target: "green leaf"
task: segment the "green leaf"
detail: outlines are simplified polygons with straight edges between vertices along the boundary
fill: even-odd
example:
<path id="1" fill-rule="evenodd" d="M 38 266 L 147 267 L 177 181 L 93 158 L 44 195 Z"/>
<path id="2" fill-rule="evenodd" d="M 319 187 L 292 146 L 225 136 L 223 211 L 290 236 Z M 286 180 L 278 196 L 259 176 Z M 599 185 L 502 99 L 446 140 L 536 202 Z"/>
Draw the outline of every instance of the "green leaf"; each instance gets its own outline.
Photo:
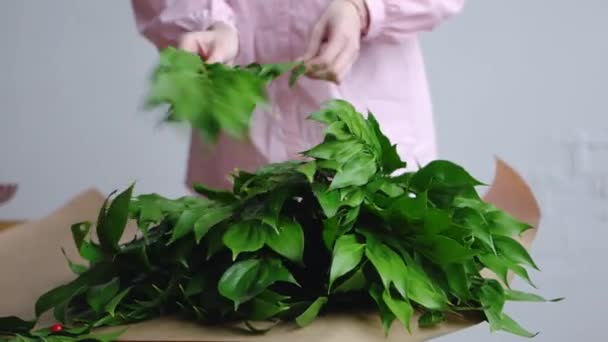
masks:
<path id="1" fill-rule="evenodd" d="M 228 227 L 222 225 L 210 230 L 205 237 L 204 242 L 206 253 L 206 259 L 208 260 L 224 248 L 225 248 L 223 241 L 223 237 Z"/>
<path id="2" fill-rule="evenodd" d="M 479 255 L 478 258 L 483 265 L 484 265 L 494 273 L 498 276 L 501 281 L 508 286 L 509 284 L 507 276 L 509 267 L 505 261 L 499 257 L 493 254 L 485 254 L 483 255 Z"/>
<path id="3" fill-rule="evenodd" d="M 203 209 L 199 208 L 194 208 L 192 209 L 187 209 L 181 213 L 177 222 L 173 228 L 173 230 L 170 242 L 171 243 L 183 237 L 189 233 L 194 230 L 194 223 L 201 217 Z"/>
<path id="4" fill-rule="evenodd" d="M 477 252 L 466 248 L 454 240 L 444 236 L 439 235 L 430 237 L 421 236 L 416 239 L 416 243 L 415 245 L 420 252 L 437 264 L 445 265 L 446 264 L 463 262 L 470 259 L 477 254 Z"/>
<path id="5" fill-rule="evenodd" d="M 497 252 L 505 258 L 515 263 L 519 264 L 523 264 L 532 267 L 537 270 L 539 270 L 538 266 L 536 265 L 527 251 L 520 243 L 513 239 L 509 237 L 501 236 L 496 236 L 494 240 Z"/>
<path id="6" fill-rule="evenodd" d="M 489 310 L 484 310 L 489 323 L 491 331 L 503 330 L 505 331 L 519 336 L 531 338 L 539 334 L 537 333 L 532 333 L 522 327 L 509 316 L 501 312 L 496 312 Z"/>
<path id="7" fill-rule="evenodd" d="M 300 77 L 306 73 L 306 66 L 304 63 L 300 63 L 292 69 L 289 80 L 289 86 L 292 87 L 296 83 L 299 78 Z"/>
<path id="8" fill-rule="evenodd" d="M 111 332 L 100 334 L 102 333 L 91 333 L 83 336 L 79 336 L 75 341 L 91 341 L 91 340 L 99 342 L 110 342 L 117 341 L 117 340 L 120 336 L 124 334 L 127 329 L 128 328 L 122 328 L 124 329 L 116 330 Z"/>
<path id="9" fill-rule="evenodd" d="M 383 295 L 384 291 L 381 286 L 377 284 L 373 284 L 370 288 L 369 293 L 372 298 L 377 304 L 381 319 L 385 336 L 388 336 L 391 326 L 396 317 L 392 310 L 388 306 L 383 299 Z"/>
<path id="10" fill-rule="evenodd" d="M 264 296 L 265 293 L 275 293 L 268 290 L 261 294 L 257 297 L 253 298 L 250 302 L 250 309 L 248 312 L 248 316 L 250 320 L 257 321 L 261 321 L 268 320 L 288 310 L 289 306 L 285 305 L 281 300 L 273 296 Z"/>
<path id="11" fill-rule="evenodd" d="M 317 169 L 315 160 L 310 162 L 304 163 L 302 164 L 297 168 L 298 172 L 299 172 L 306 176 L 306 177 L 310 184 L 314 182 L 314 177 L 316 173 Z"/>
<path id="12" fill-rule="evenodd" d="M 375 135 L 380 145 L 382 153 L 381 164 L 382 169 L 385 174 L 390 174 L 398 170 L 406 167 L 406 163 L 402 161 L 398 153 L 395 145 L 390 143 L 389 139 L 381 132 L 379 124 L 374 115 L 370 112 L 368 112 L 367 120 L 370 127 L 372 131 Z"/>
<path id="13" fill-rule="evenodd" d="M 361 268 L 356 271 L 348 278 L 333 290 L 332 292 L 337 293 L 341 293 L 354 292 L 362 290 L 366 287 L 367 280 Z"/>
<path id="14" fill-rule="evenodd" d="M 413 316 L 414 310 L 408 300 L 401 299 L 392 297 L 388 290 L 386 288 L 383 293 L 382 298 L 384 302 L 391 311 L 409 332 L 411 332 L 410 327 L 410 322 Z"/>
<path id="15" fill-rule="evenodd" d="M 69 266 L 73 273 L 77 274 L 81 274 L 87 270 L 88 268 L 87 266 L 75 263 L 70 260 L 65 251 L 62 247 L 61 249 L 62 253 L 67 261 Z"/>
<path id="16" fill-rule="evenodd" d="M 277 281 L 287 282 L 297 284 L 295 280 L 288 270 L 283 265 L 280 260 L 274 259 L 253 259 L 235 263 L 223 274 L 219 282 L 218 287 L 219 293 L 223 296 L 233 301 L 235 305 L 235 310 L 241 304 L 248 301 L 262 292 Z"/>
<path id="17" fill-rule="evenodd" d="M 300 224 L 295 220 L 282 219 L 278 228 L 278 233 L 274 231 L 268 230 L 265 237 L 265 243 L 273 250 L 279 254 L 292 261 L 297 263 L 301 263 L 303 259 L 304 245 L 304 233 Z"/>
<path id="18" fill-rule="evenodd" d="M 105 284 L 93 287 L 87 293 L 87 302 L 94 311 L 98 313 L 104 311 L 106 305 L 118 292 L 120 288 L 119 279 L 114 277 L 111 281 Z"/>
<path id="19" fill-rule="evenodd" d="M 348 235 L 344 235 L 337 239 L 333 250 L 332 265 L 331 263 L 329 286 L 330 290 L 335 281 L 340 277 L 346 274 L 355 268 L 360 262 L 363 256 L 365 245 L 358 242 L 355 235 L 350 234 Z"/>
<path id="20" fill-rule="evenodd" d="M 26 321 L 15 316 L 10 316 L 6 317 L 0 317 L 0 337 L 4 334 L 28 334 L 34 327 L 36 323 L 35 321 Z"/>
<path id="21" fill-rule="evenodd" d="M 469 300 L 472 296 L 470 290 L 471 283 L 464 266 L 461 264 L 456 264 L 452 263 L 443 266 L 444 273 L 445 273 L 449 288 L 453 295 L 457 296 L 461 301 L 465 301 Z"/>
<path id="22" fill-rule="evenodd" d="M 410 197 L 413 195 L 407 194 L 403 195 L 391 201 L 392 203 L 388 210 L 389 219 L 396 224 L 403 225 L 404 221 L 415 221 L 424 219 L 426 214 L 428 200 L 426 193 L 420 193 Z"/>
<path id="23" fill-rule="evenodd" d="M 419 327 L 424 328 L 435 326 L 445 321 L 445 317 L 443 313 L 439 311 L 428 311 L 421 315 L 418 321 L 418 323 Z"/>
<path id="24" fill-rule="evenodd" d="M 453 216 L 455 221 L 460 224 L 466 228 L 471 230 L 474 237 L 478 239 L 486 245 L 490 250 L 494 251 L 495 247 L 488 223 L 482 215 L 476 210 L 468 207 L 455 210 Z"/>
<path id="25" fill-rule="evenodd" d="M 98 222 L 97 229 L 97 233 L 101 246 L 104 248 L 112 250 L 117 250 L 119 241 L 121 238 L 125 229 L 129 216 L 129 206 L 134 185 L 131 185 L 128 189 L 118 195 L 111 203 L 104 219 L 100 225 Z"/>
<path id="26" fill-rule="evenodd" d="M 479 292 L 479 298 L 484 308 L 484 310 L 488 310 L 494 312 L 502 312 L 504 306 L 505 300 L 505 294 L 502 285 L 495 280 L 485 280 L 485 283 L 480 287 Z"/>
<path id="27" fill-rule="evenodd" d="M 449 161 L 441 160 L 436 160 L 431 162 L 416 172 L 410 180 L 410 184 L 420 191 L 439 188 L 443 189 L 448 188 L 458 188 L 472 186 L 482 185 L 484 184 L 475 179 L 465 170 L 460 166 Z"/>
<path id="28" fill-rule="evenodd" d="M 366 257 L 370 260 L 378 273 L 381 279 L 385 289 L 389 289 L 391 284 L 394 284 L 396 289 L 398 290 L 402 297 L 406 298 L 406 282 L 408 271 L 404 262 L 400 256 L 390 248 L 369 235 L 366 236 L 367 242 L 365 253 Z"/>
<path id="29" fill-rule="evenodd" d="M 131 287 L 129 287 L 124 289 L 113 297 L 107 304 L 105 308 L 106 312 L 110 314 L 113 318 L 115 315 L 115 311 L 118 306 L 125 297 L 127 296 L 131 289 Z"/>
<path id="30" fill-rule="evenodd" d="M 305 152 L 304 155 L 316 159 L 333 160 L 340 164 L 345 163 L 364 150 L 365 145 L 354 139 L 347 140 L 326 141 Z"/>
<path id="31" fill-rule="evenodd" d="M 301 327 L 305 327 L 312 323 L 319 313 L 323 306 L 327 303 L 328 299 L 327 297 L 320 297 L 314 301 L 302 314 L 295 318 L 296 323 Z"/>
<path id="32" fill-rule="evenodd" d="M 508 285 L 508 277 L 507 279 L 508 271 L 510 270 L 521 278 L 528 282 L 529 286 L 536 287 L 534 283 L 531 280 L 526 270 L 521 266 L 506 259 L 502 257 L 491 254 L 487 254 L 479 256 L 479 260 L 489 269 L 495 273 L 503 282 Z"/>
<path id="33" fill-rule="evenodd" d="M 501 210 L 495 210 L 484 213 L 484 216 L 490 227 L 490 230 L 493 235 L 500 235 L 509 237 L 518 236 L 527 230 L 533 228 L 530 225 L 519 221 L 507 213 Z"/>
<path id="34" fill-rule="evenodd" d="M 110 266 L 106 264 L 100 264 L 91 268 L 70 283 L 60 286 L 49 291 L 42 295 L 36 302 L 35 307 L 36 316 L 38 317 L 50 309 L 62 304 L 69 300 L 76 295 L 85 291 L 89 288 L 104 282 L 107 282 L 111 271 Z"/>
<path id="35" fill-rule="evenodd" d="M 375 158 L 370 153 L 362 152 L 354 156 L 344 165 L 343 169 L 339 170 L 334 177 L 330 186 L 330 190 L 338 189 L 350 186 L 362 186 L 369 182 L 372 177 L 377 173 L 377 166 Z"/>
<path id="36" fill-rule="evenodd" d="M 565 298 L 557 298 L 548 300 L 541 296 L 534 294 L 515 290 L 509 289 L 504 289 L 506 300 L 513 301 L 539 302 L 558 302 L 563 300 Z"/>
<path id="37" fill-rule="evenodd" d="M 452 222 L 448 213 L 442 210 L 434 208 L 428 208 L 424 214 L 424 234 L 430 234 L 428 235 L 438 234 L 444 231 L 449 228 Z"/>
<path id="38" fill-rule="evenodd" d="M 80 251 L 82 245 L 90 231 L 91 226 L 91 222 L 82 222 L 71 225 L 71 228 L 73 239 L 77 249 L 78 250 Z"/>
<path id="39" fill-rule="evenodd" d="M 224 244 L 232 251 L 233 259 L 235 261 L 239 254 L 243 252 L 252 252 L 261 249 L 264 245 L 266 238 L 266 229 L 262 224 L 254 221 L 245 221 L 243 222 L 238 222 L 230 225 L 223 238 Z"/>
<path id="40" fill-rule="evenodd" d="M 327 185 L 320 183 L 314 183 L 312 187 L 314 194 L 318 201 L 326 217 L 329 218 L 335 216 L 340 206 L 340 195 L 339 191 L 335 190 L 328 190 Z"/>
<path id="41" fill-rule="evenodd" d="M 364 200 L 365 195 L 363 190 L 360 188 L 355 187 L 351 188 L 346 188 L 340 189 L 341 202 L 341 206 L 359 207 Z"/>
<path id="42" fill-rule="evenodd" d="M 84 241 L 80 248 L 80 253 L 81 257 L 93 263 L 98 263 L 107 259 L 109 257 L 103 249 L 98 245 L 91 242 Z"/>
<path id="43" fill-rule="evenodd" d="M 226 203 L 231 203 L 236 200 L 235 196 L 232 192 L 226 191 L 221 190 L 211 189 L 201 184 L 194 184 L 193 189 L 199 194 L 211 200 Z"/>
<path id="44" fill-rule="evenodd" d="M 202 238 L 208 233 L 210 229 L 227 219 L 231 217 L 233 213 L 233 209 L 230 207 L 222 206 L 217 207 L 211 207 L 206 209 L 194 224 L 194 228 L 196 241 L 198 244 Z"/>

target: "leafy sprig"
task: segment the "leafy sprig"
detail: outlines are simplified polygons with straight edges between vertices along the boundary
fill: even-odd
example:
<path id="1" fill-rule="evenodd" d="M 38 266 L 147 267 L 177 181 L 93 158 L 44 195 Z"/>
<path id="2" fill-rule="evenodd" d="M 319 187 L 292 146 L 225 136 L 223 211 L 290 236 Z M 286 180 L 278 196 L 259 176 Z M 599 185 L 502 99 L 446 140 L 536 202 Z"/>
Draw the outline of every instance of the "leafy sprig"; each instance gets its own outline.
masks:
<path id="1" fill-rule="evenodd" d="M 161 51 L 159 63 L 153 73 L 146 101 L 147 108 L 168 107 L 167 121 L 186 122 L 199 132 L 207 143 L 215 143 L 222 131 L 235 138 L 242 138 L 246 133 L 252 113 L 256 106 L 267 101 L 266 89 L 268 84 L 283 74 L 290 73 L 289 83 L 293 84 L 305 71 L 303 63 L 259 64 L 252 64 L 242 67 L 238 66 L 234 67 L 218 63 L 207 64 L 199 56 L 170 47 Z"/>

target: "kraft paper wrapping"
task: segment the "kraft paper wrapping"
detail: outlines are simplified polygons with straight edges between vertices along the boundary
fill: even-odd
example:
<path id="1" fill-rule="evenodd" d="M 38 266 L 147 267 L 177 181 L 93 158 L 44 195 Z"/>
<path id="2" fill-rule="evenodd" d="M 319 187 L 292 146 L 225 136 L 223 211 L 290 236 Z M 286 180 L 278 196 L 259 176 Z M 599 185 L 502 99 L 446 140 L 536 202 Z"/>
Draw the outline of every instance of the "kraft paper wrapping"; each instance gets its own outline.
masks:
<path id="1" fill-rule="evenodd" d="M 80 260 L 72 241 L 70 225 L 83 220 L 95 221 L 105 196 L 92 189 L 80 194 L 52 214 L 40 220 L 26 223 L 0 232 L 0 316 L 16 315 L 26 319 L 32 318 L 34 305 L 38 297 L 48 290 L 71 280 L 73 276 L 60 249 L 64 248 L 71 260 Z M 417 329 L 417 317 L 413 318 L 411 335 L 397 322 L 393 325 L 388 338 L 384 336 L 379 316 L 375 313 L 353 313 L 347 314 L 334 314 L 320 317 L 309 327 L 300 329 L 291 324 L 281 324 L 264 335 L 248 335 L 233 327 L 207 327 L 173 318 L 163 318 L 131 325 L 121 337 L 121 341 L 258 341 L 323 342 L 346 341 L 352 342 L 375 341 L 424 341 L 475 325 L 480 322 L 451 317 L 446 323 L 432 329 Z M 489 202 L 537 228 L 540 220 L 540 210 L 532 192 L 520 176 L 504 162 L 497 159 L 495 178 L 484 198 Z M 530 229 L 519 240 L 529 249 L 538 229 Z M 48 315 L 42 318 L 41 323 L 52 323 Z"/>

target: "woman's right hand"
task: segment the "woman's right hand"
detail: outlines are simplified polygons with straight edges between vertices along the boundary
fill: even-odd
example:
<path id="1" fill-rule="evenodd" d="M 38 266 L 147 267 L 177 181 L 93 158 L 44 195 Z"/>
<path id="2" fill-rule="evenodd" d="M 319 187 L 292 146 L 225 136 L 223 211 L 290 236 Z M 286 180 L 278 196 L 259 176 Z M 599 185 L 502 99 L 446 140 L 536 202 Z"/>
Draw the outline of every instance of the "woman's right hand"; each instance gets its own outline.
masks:
<path id="1" fill-rule="evenodd" d="M 219 21 L 209 29 L 203 31 L 189 32 L 182 35 L 177 47 L 186 51 L 200 55 L 203 59 L 209 63 L 222 63 L 229 64 L 233 62 L 237 55 L 239 48 L 238 31 L 232 26 Z"/>

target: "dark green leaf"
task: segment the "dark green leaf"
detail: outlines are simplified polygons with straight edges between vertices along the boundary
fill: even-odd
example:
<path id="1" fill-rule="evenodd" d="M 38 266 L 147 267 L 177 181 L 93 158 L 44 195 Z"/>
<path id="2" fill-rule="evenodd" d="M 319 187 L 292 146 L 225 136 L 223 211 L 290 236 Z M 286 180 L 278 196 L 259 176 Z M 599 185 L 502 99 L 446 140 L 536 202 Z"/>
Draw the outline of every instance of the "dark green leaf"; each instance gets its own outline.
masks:
<path id="1" fill-rule="evenodd" d="M 232 216 L 233 211 L 231 207 L 220 206 L 218 207 L 211 207 L 206 209 L 194 224 L 194 228 L 196 241 L 198 244 L 202 238 L 209 232 L 209 230 L 221 222 L 227 219 Z"/>
<path id="2" fill-rule="evenodd" d="M 108 303 L 105 308 L 106 312 L 110 314 L 113 318 L 115 315 L 115 311 L 118 306 L 128 293 L 130 292 L 131 288 L 129 287 L 130 288 L 126 288 L 114 296 Z"/>
<path id="3" fill-rule="evenodd" d="M 91 226 L 91 222 L 81 222 L 75 224 L 71 226 L 71 228 L 73 239 L 77 249 L 78 250 L 80 251 L 82 245 L 90 231 Z"/>
<path id="4" fill-rule="evenodd" d="M 318 315 L 323 306 L 327 303 L 328 299 L 327 297 L 320 297 L 314 301 L 304 312 L 295 319 L 296 323 L 301 327 L 307 326 L 314 321 L 314 320 Z"/>
<path id="5" fill-rule="evenodd" d="M 344 235 L 337 239 L 333 250 L 332 265 L 331 263 L 329 286 L 331 288 L 334 282 L 340 277 L 346 274 L 355 268 L 361 261 L 364 251 L 365 245 L 358 242 L 355 235 L 350 234 L 348 235 Z"/>
<path id="6" fill-rule="evenodd" d="M 539 302 L 559 302 L 565 298 L 557 298 L 548 300 L 541 296 L 534 294 L 515 290 L 509 289 L 504 289 L 506 300 L 513 301 Z"/>
<path id="7" fill-rule="evenodd" d="M 384 244 L 378 241 L 374 238 L 366 235 L 367 243 L 365 250 L 365 255 L 372 263 L 379 275 L 386 290 L 389 289 L 391 284 L 394 284 L 395 288 L 398 290 L 402 297 L 406 298 L 406 281 L 408 273 L 408 270 L 402 258 L 390 248 Z"/>
<path id="8" fill-rule="evenodd" d="M 174 226 L 170 242 L 173 242 L 183 237 L 194 230 L 194 223 L 200 218 L 204 210 L 200 208 L 194 208 L 192 209 L 188 209 L 182 212 L 177 222 Z"/>
<path id="9" fill-rule="evenodd" d="M 236 309 L 241 304 L 253 298 L 262 292 L 271 285 L 278 281 L 296 283 L 289 271 L 282 265 L 281 261 L 274 259 L 253 259 L 235 263 L 223 274 L 219 282 L 218 287 L 219 293 L 223 296 L 233 301 Z"/>
<path id="10" fill-rule="evenodd" d="M 448 161 L 442 160 L 436 160 L 431 162 L 416 172 L 410 180 L 410 184 L 414 186 L 421 191 L 438 188 L 457 188 L 471 186 L 484 185 L 474 178 L 460 166 Z"/>
<path id="11" fill-rule="evenodd" d="M 539 334 L 537 333 L 532 333 L 523 328 L 509 316 L 501 312 L 496 312 L 489 310 L 484 310 L 489 323 L 491 331 L 503 330 L 514 334 L 519 336 L 531 338 Z"/>
<path id="12" fill-rule="evenodd" d="M 316 173 L 316 164 L 315 160 L 310 162 L 304 163 L 297 168 L 298 171 L 304 175 L 305 175 L 310 184 L 314 182 L 314 177 Z"/>
<path id="13" fill-rule="evenodd" d="M 87 302 L 94 311 L 98 313 L 104 311 L 105 305 L 116 296 L 120 288 L 119 278 L 113 278 L 110 282 L 97 286 L 90 288 L 87 294 Z"/>
<path id="14" fill-rule="evenodd" d="M 7 317 L 0 317 L 0 337 L 4 334 L 26 334 L 30 332 L 34 327 L 36 323 L 35 321 L 26 321 L 14 316 L 9 316 Z"/>
<path id="15" fill-rule="evenodd" d="M 497 252 L 505 258 L 515 263 L 519 264 L 523 264 L 534 268 L 538 270 L 539 269 L 532 259 L 527 251 L 520 243 L 513 239 L 509 237 L 501 236 L 496 236 L 494 240 Z"/>
<path id="16" fill-rule="evenodd" d="M 491 233 L 494 235 L 501 235 L 509 237 L 518 236 L 527 230 L 533 228 L 528 224 L 524 223 L 517 220 L 510 215 L 503 211 L 499 210 L 495 210 L 484 213 L 484 217 L 489 224 Z"/>
<path id="17" fill-rule="evenodd" d="M 470 259 L 478 253 L 466 248 L 454 240 L 443 236 L 439 235 L 431 237 L 421 236 L 416 239 L 416 245 L 420 252 L 432 260 L 433 262 L 444 265 L 446 264 L 463 262 Z"/>
<path id="18" fill-rule="evenodd" d="M 300 77 L 306 73 L 306 67 L 304 63 L 300 63 L 292 69 L 289 80 L 289 85 L 290 87 L 294 85 Z"/>
<path id="19" fill-rule="evenodd" d="M 282 302 L 283 298 L 272 291 L 266 290 L 257 297 L 253 298 L 249 303 L 250 304 L 249 313 L 249 318 L 254 321 L 262 321 L 270 319 L 284 312 L 290 308 Z"/>
<path id="20" fill-rule="evenodd" d="M 471 208 L 466 208 L 456 209 L 453 215 L 455 221 L 460 224 L 464 227 L 471 230 L 474 237 L 478 239 L 486 245 L 490 250 L 494 251 L 495 249 L 493 240 L 488 223 L 485 219 L 483 215 L 476 210 Z"/>
<path id="21" fill-rule="evenodd" d="M 443 313 L 439 311 L 427 311 L 419 318 L 418 323 L 419 327 L 424 328 L 431 327 L 437 325 L 441 323 L 445 320 L 445 317 Z"/>
<path id="22" fill-rule="evenodd" d="M 326 217 L 330 218 L 336 215 L 337 212 L 340 205 L 340 195 L 339 191 L 335 190 L 328 190 L 327 185 L 320 183 L 313 183 L 313 191 Z"/>
<path id="23" fill-rule="evenodd" d="M 349 186 L 361 186 L 366 184 L 376 174 L 377 168 L 376 159 L 369 153 L 363 152 L 355 155 L 344 165 L 343 169 L 339 170 L 334 177 L 330 186 L 330 190 L 343 188 Z"/>
<path id="24" fill-rule="evenodd" d="M 375 284 L 370 287 L 369 293 L 372 298 L 377 304 L 381 319 L 385 336 L 388 336 L 389 331 L 392 324 L 396 317 L 392 310 L 388 307 L 383 298 L 384 289 L 377 284 Z"/>
<path id="25" fill-rule="evenodd" d="M 382 153 L 381 164 L 382 169 L 385 174 L 390 174 L 397 170 L 401 169 L 406 167 L 406 163 L 402 161 L 398 153 L 395 145 L 390 143 L 389 139 L 381 132 L 379 124 L 374 116 L 370 111 L 368 114 L 367 121 L 380 145 Z"/>
<path id="26" fill-rule="evenodd" d="M 453 263 L 442 266 L 445 273 L 451 292 L 461 300 L 466 301 L 471 298 L 470 288 L 471 284 L 465 268 L 462 264 L 455 264 Z"/>
<path id="27" fill-rule="evenodd" d="M 254 221 L 246 221 L 242 222 L 238 222 L 230 225 L 223 238 L 224 244 L 232 251 L 233 257 L 234 261 L 240 253 L 257 251 L 263 247 L 266 240 L 266 229 L 262 224 Z"/>
<path id="28" fill-rule="evenodd" d="M 69 266 L 73 273 L 77 274 L 81 274 L 87 270 L 88 268 L 87 266 L 83 265 L 77 264 L 71 261 L 68 257 L 64 249 L 62 248 L 61 250 Z"/>
<path id="29" fill-rule="evenodd" d="M 38 317 L 50 309 L 63 303 L 69 300 L 74 296 L 85 291 L 89 288 L 108 281 L 108 276 L 111 270 L 109 266 L 104 264 L 100 264 L 84 272 L 78 278 L 67 284 L 60 286 L 49 291 L 42 295 L 36 302 L 35 307 L 36 316 Z"/>
<path id="30" fill-rule="evenodd" d="M 436 234 L 440 233 L 449 228 L 451 224 L 451 220 L 448 213 L 442 210 L 433 208 L 428 208 L 424 214 L 424 234 Z"/>
<path id="31" fill-rule="evenodd" d="M 193 189 L 199 194 L 211 200 L 227 203 L 231 203 L 236 200 L 235 195 L 231 192 L 219 190 L 211 189 L 201 184 L 194 184 Z"/>
<path id="32" fill-rule="evenodd" d="M 274 251 L 292 261 L 300 264 L 302 261 L 304 249 L 304 233 L 300 224 L 294 220 L 282 219 L 278 228 L 278 233 L 268 229 L 265 238 L 265 243 Z"/>
<path id="33" fill-rule="evenodd" d="M 349 277 L 331 292 L 340 293 L 353 292 L 362 290 L 366 287 L 367 281 L 363 272 L 360 268 Z"/>
<path id="34" fill-rule="evenodd" d="M 386 288 L 383 293 L 382 298 L 384 302 L 387 306 L 408 331 L 410 331 L 410 322 L 414 312 L 413 308 L 407 299 L 394 298 Z"/>
<path id="35" fill-rule="evenodd" d="M 129 217 L 129 206 L 134 185 L 131 185 L 128 189 L 118 195 L 111 203 L 104 219 L 102 223 L 97 225 L 97 233 L 101 246 L 108 249 L 115 250 L 117 249 L 119 240 L 121 239 Z"/>

